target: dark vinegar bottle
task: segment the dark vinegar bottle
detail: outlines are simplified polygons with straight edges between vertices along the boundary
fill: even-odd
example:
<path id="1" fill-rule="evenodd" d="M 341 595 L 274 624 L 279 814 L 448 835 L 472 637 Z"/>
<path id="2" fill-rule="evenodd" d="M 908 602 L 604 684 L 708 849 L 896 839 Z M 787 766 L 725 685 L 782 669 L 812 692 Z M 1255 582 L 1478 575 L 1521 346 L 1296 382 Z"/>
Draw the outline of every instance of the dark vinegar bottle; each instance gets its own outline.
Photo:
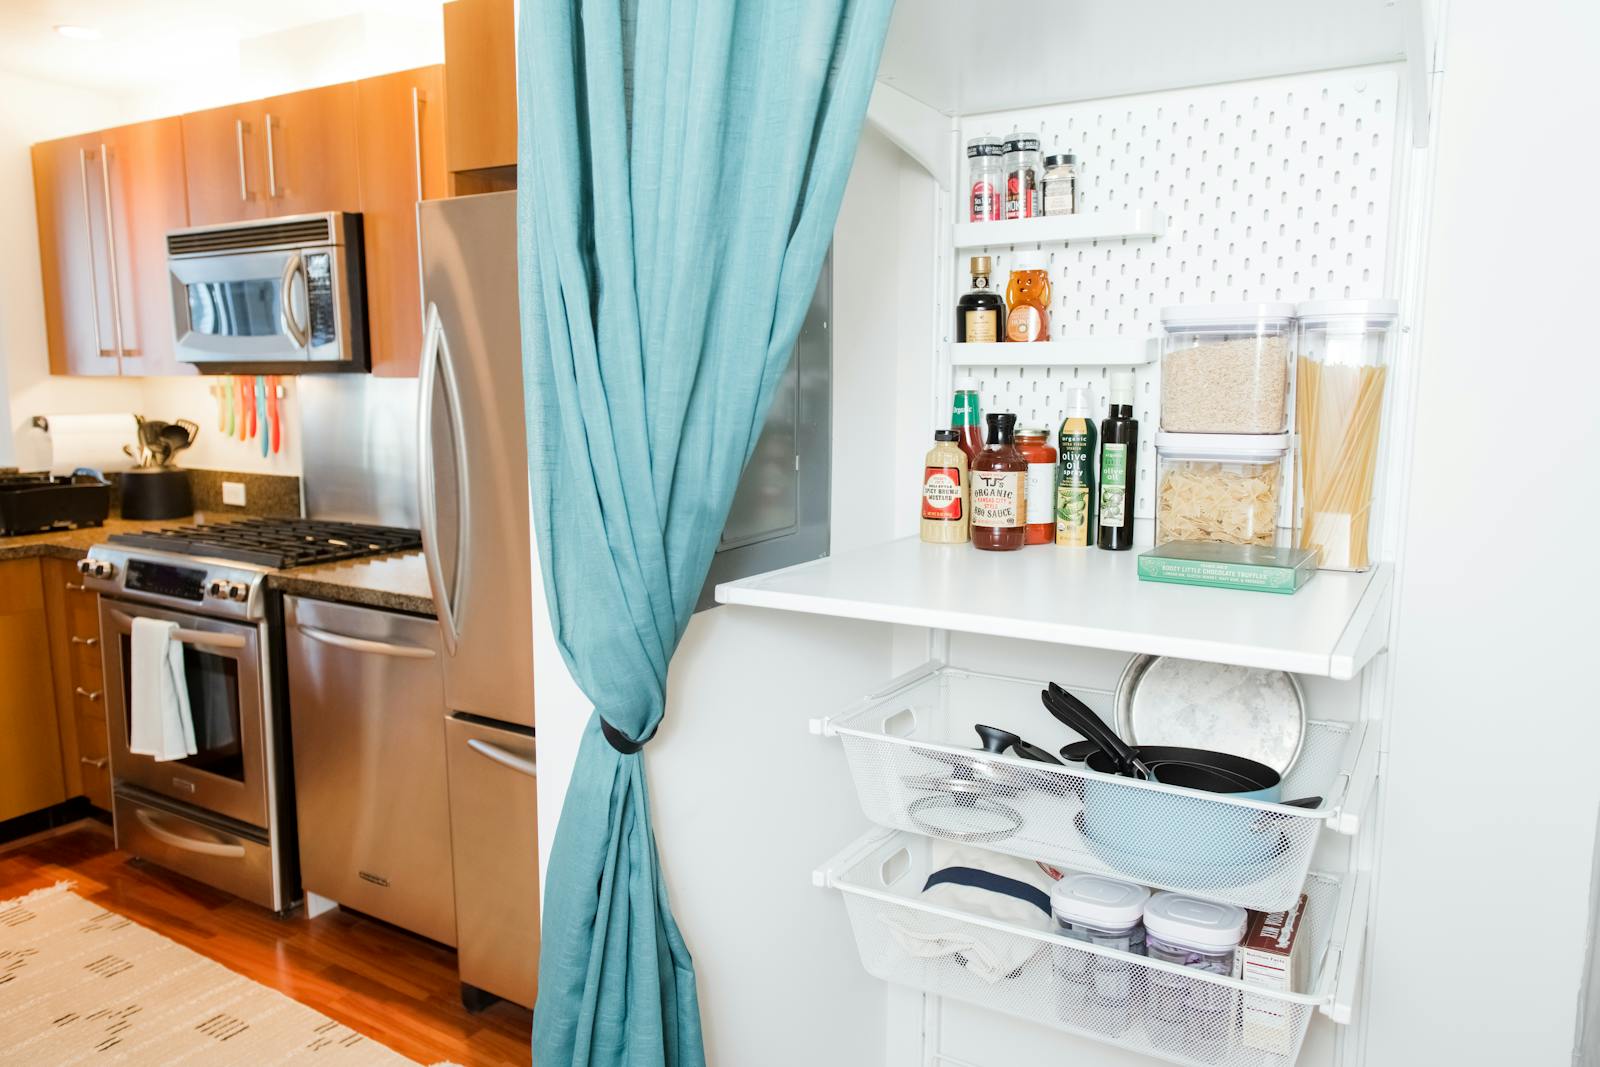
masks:
<path id="1" fill-rule="evenodd" d="M 992 260 L 987 256 L 975 256 L 970 259 L 972 289 L 960 297 L 957 304 L 956 340 L 962 343 L 989 343 L 1002 341 L 1005 315 L 1004 302 L 999 294 L 989 289 L 989 277 Z"/>
<path id="2" fill-rule="evenodd" d="M 1133 512 L 1136 499 L 1136 473 L 1138 449 L 1138 423 L 1133 417 L 1133 376 L 1129 373 L 1117 373 L 1112 376 L 1108 417 L 1101 424 L 1100 447 L 1100 485 L 1098 547 L 1110 550 L 1127 550 L 1133 546 Z"/>

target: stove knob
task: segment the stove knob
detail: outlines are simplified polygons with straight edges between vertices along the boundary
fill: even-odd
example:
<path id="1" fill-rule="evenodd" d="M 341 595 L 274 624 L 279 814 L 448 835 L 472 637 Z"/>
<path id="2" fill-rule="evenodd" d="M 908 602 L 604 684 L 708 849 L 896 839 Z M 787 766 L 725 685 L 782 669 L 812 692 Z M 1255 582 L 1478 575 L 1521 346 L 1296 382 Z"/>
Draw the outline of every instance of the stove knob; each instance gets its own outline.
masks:
<path id="1" fill-rule="evenodd" d="M 76 566 L 80 573 L 86 576 L 91 575 L 94 561 L 88 558 L 82 558 L 77 561 Z"/>
<path id="2" fill-rule="evenodd" d="M 111 579 L 116 573 L 116 565 L 108 561 L 85 558 L 78 562 L 78 570 L 86 576 L 101 579 Z"/>
<path id="3" fill-rule="evenodd" d="M 223 583 L 219 580 L 212 580 L 207 587 L 207 592 L 209 596 L 216 598 L 220 598 L 224 595 L 223 590 Z"/>
<path id="4" fill-rule="evenodd" d="M 248 594 L 248 590 L 243 584 L 237 583 L 231 583 L 228 589 L 228 596 L 230 600 L 241 601 L 245 600 Z"/>

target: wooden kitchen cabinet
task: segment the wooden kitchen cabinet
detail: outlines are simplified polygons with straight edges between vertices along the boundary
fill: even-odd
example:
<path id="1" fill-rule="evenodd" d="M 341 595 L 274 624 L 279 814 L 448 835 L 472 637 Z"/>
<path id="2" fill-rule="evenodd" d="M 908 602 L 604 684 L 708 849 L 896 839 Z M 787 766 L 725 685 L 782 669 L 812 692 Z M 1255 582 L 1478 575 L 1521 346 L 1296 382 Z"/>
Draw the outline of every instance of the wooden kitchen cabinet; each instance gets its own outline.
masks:
<path id="1" fill-rule="evenodd" d="M 6 739 L 0 746 L 0 821 L 56 805 L 67 798 L 62 766 L 57 704 L 53 687 L 51 651 L 48 636 L 40 561 L 34 558 L 0 562 L 0 680 L 0 735 Z"/>
<path id="2" fill-rule="evenodd" d="M 48 348 L 52 373 L 83 375 L 113 374 L 136 375 L 193 373 L 174 359 L 172 312 L 166 280 L 165 233 L 188 224 L 181 129 L 178 119 L 163 119 L 35 145 L 33 159 Z"/>
<path id="3" fill-rule="evenodd" d="M 84 589 L 74 560 L 50 558 L 42 560 L 43 599 L 49 637 L 49 659 L 59 734 L 62 775 L 66 796 L 84 795 L 99 809 L 111 810 L 111 784 L 97 595 Z"/>
<path id="4" fill-rule="evenodd" d="M 515 42 L 513 0 L 455 0 L 444 5 L 447 152 L 448 170 L 453 173 L 515 167 L 517 160 L 517 120 Z M 455 187 L 457 192 L 493 191 L 494 183 L 485 184 L 478 175 L 466 175 L 467 188 Z"/>
<path id="5" fill-rule="evenodd" d="M 180 118 L 189 225 L 214 225 L 262 218 L 266 215 L 264 140 L 261 136 L 260 117 L 253 105 L 237 104 L 186 114 Z"/>
<path id="6" fill-rule="evenodd" d="M 444 141 L 445 109 L 445 79 L 443 67 L 435 66 L 363 80 L 357 84 L 360 169 L 360 194 L 366 257 L 367 308 L 372 370 L 377 376 L 414 377 L 419 370 L 422 323 L 416 201 L 448 196 Z"/>

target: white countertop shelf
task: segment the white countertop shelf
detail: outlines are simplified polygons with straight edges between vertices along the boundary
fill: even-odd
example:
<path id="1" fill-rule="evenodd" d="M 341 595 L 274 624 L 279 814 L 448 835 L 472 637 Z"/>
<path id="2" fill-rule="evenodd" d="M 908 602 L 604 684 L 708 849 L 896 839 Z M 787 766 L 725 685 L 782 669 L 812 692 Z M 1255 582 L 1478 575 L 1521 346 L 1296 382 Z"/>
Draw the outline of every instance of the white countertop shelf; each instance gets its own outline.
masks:
<path id="1" fill-rule="evenodd" d="M 954 225 L 954 247 L 959 250 L 1018 245 L 1032 245 L 1103 239 L 1158 237 L 1164 233 L 1165 218 L 1150 205 L 1023 219 L 958 223 Z"/>
<path id="2" fill-rule="evenodd" d="M 1352 679 L 1386 644 L 1393 565 L 1381 564 L 1365 574 L 1321 571 L 1293 596 L 1141 582 L 1137 576 L 1137 555 L 1146 545 L 1124 553 L 1036 546 L 1009 553 L 980 552 L 969 546 L 928 546 L 913 536 L 717 586 L 717 602 L 1135 653 L 1145 653 L 1288 671 L 1340 680 Z"/>
<path id="3" fill-rule="evenodd" d="M 1144 336 L 1107 336 L 1024 343 L 950 343 L 951 365 L 959 367 L 984 366 L 1135 366 L 1147 364 L 1155 358 L 1157 350 L 1156 338 Z"/>

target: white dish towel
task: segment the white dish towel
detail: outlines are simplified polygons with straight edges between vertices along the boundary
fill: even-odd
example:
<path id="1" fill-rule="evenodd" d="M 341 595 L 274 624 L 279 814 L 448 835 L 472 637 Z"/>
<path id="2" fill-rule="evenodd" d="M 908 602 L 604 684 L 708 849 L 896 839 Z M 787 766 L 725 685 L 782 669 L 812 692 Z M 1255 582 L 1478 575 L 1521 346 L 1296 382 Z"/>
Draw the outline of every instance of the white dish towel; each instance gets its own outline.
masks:
<path id="1" fill-rule="evenodd" d="M 196 754 L 195 734 L 188 694 L 182 644 L 173 639 L 178 623 L 145 617 L 134 617 L 131 629 L 131 694 L 129 751 L 133 753 L 149 756 L 158 761 L 178 760 Z"/>

